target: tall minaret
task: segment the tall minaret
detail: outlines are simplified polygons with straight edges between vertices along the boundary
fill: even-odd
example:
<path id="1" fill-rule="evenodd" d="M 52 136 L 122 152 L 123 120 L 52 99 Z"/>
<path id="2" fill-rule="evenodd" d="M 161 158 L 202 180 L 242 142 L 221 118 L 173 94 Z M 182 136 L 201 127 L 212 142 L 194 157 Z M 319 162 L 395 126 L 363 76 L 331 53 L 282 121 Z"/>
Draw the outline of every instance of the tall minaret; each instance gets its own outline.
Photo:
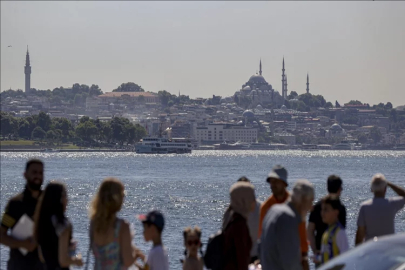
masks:
<path id="1" fill-rule="evenodd" d="M 30 85 L 30 78 L 31 72 L 30 59 L 29 55 L 28 46 L 27 47 L 26 61 L 24 69 L 25 77 L 25 93 L 29 93 L 31 88 Z"/>
<path id="2" fill-rule="evenodd" d="M 306 89 L 307 95 L 309 92 L 309 76 L 307 72 L 307 78 Z"/>
<path id="3" fill-rule="evenodd" d="M 262 63 L 260 58 L 259 71 L 259 75 L 262 75 Z"/>
<path id="4" fill-rule="evenodd" d="M 287 76 L 285 73 L 285 84 L 284 88 L 285 94 L 285 99 L 287 99 L 288 93 L 288 86 L 287 88 L 288 85 L 287 80 Z"/>
<path id="5" fill-rule="evenodd" d="M 282 97 L 285 99 L 287 99 L 286 82 L 285 67 L 284 57 L 283 56 L 282 72 Z"/>

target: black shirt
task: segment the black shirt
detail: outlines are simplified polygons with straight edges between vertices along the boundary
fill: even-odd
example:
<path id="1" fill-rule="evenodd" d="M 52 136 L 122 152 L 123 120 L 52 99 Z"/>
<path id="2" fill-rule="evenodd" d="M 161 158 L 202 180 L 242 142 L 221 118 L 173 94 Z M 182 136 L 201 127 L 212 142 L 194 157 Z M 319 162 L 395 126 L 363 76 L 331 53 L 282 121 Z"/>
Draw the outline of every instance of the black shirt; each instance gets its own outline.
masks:
<path id="1" fill-rule="evenodd" d="M 322 237 L 323 233 L 327 230 L 328 226 L 327 224 L 323 223 L 321 215 L 321 201 L 320 201 L 315 204 L 313 211 L 310 214 L 309 218 L 309 222 L 311 222 L 315 224 L 315 238 L 316 246 L 317 250 L 320 250 L 321 246 Z M 339 215 L 338 217 L 339 221 L 344 228 L 346 228 L 346 208 L 345 208 L 342 203 L 342 207 L 343 208 L 339 209 Z"/>
<path id="2" fill-rule="evenodd" d="M 34 214 L 38 200 L 38 199 L 32 197 L 30 190 L 26 187 L 24 191 L 10 199 L 6 206 L 5 211 L 2 218 L 1 225 L 4 228 L 9 229 L 13 229 L 16 224 L 21 217 L 25 214 L 33 219 Z M 37 249 L 31 252 L 29 252 L 24 256 L 18 249 L 10 249 L 10 255 L 8 263 L 8 270 L 12 270 L 16 269 L 21 270 L 28 269 L 32 270 L 43 269 L 43 266 L 39 259 Z"/>

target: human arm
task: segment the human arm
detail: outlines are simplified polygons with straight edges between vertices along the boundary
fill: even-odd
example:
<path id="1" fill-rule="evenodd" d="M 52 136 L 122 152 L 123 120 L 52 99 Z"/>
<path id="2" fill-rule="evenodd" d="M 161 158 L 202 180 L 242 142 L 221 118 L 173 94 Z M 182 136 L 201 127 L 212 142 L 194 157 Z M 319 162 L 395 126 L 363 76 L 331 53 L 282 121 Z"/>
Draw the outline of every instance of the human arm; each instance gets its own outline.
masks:
<path id="1" fill-rule="evenodd" d="M 140 255 L 141 254 L 143 255 L 139 250 L 132 246 L 132 240 L 133 236 L 131 235 L 130 226 L 126 221 L 123 221 L 121 226 L 120 235 L 120 250 L 123 263 L 125 267 L 129 267 L 134 264 L 136 260 Z M 143 258 L 144 260 L 144 255 Z"/>
<path id="2" fill-rule="evenodd" d="M 358 218 L 357 222 L 357 226 L 358 226 L 356 234 L 355 243 L 356 246 L 362 243 L 364 240 L 366 232 L 366 227 L 364 210 L 364 206 L 361 206 L 360 209 Z"/>
<path id="3" fill-rule="evenodd" d="M 316 247 L 315 234 L 315 224 L 313 222 L 309 222 L 308 224 L 307 231 L 307 236 L 310 243 L 310 248 L 311 246 L 312 251 L 315 255 L 319 253 L 319 249 L 318 251 Z"/>
<path id="4" fill-rule="evenodd" d="M 365 236 L 365 231 L 366 231 L 364 226 L 358 226 L 356 234 L 355 244 L 356 246 L 362 243 L 363 243 Z"/>
<path id="5" fill-rule="evenodd" d="M 398 186 L 392 183 L 387 181 L 387 185 L 399 196 L 405 197 L 405 189 Z"/>
<path id="6" fill-rule="evenodd" d="M 71 265 L 82 266 L 83 262 L 80 254 L 75 256 L 70 256 L 69 251 L 70 241 L 70 237 L 72 229 L 71 225 L 67 225 L 59 235 L 58 242 L 59 242 L 58 247 L 58 258 L 60 266 L 68 268 Z"/>
<path id="7" fill-rule="evenodd" d="M 258 233 L 258 239 L 262 238 L 261 237 L 262 231 L 262 225 L 265 213 L 264 208 L 264 203 L 263 203 L 260 208 L 259 215 Z"/>
<path id="8" fill-rule="evenodd" d="M 8 234 L 8 230 L 12 228 L 18 221 L 20 217 L 17 213 L 19 212 L 17 208 L 19 207 L 16 202 L 10 201 L 7 205 L 3 214 L 0 228 L 0 243 L 12 249 L 19 248 L 24 248 L 30 252 L 34 250 L 37 246 L 37 245 L 33 238 L 30 238 L 22 240 L 17 239 Z"/>
<path id="9" fill-rule="evenodd" d="M 339 254 L 341 254 L 345 252 L 349 249 L 349 246 L 347 236 L 345 230 L 341 230 L 343 229 L 339 230 L 336 236 L 336 243 L 339 249 Z"/>

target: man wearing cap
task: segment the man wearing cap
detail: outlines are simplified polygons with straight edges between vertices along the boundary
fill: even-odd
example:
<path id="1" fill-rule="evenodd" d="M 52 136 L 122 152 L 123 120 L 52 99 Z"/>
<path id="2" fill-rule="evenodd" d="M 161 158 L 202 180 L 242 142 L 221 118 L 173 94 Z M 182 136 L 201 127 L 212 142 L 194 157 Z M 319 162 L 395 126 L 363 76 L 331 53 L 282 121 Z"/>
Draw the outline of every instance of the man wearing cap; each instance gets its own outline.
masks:
<path id="1" fill-rule="evenodd" d="M 286 202 L 289 198 L 290 194 L 287 190 L 288 183 L 287 178 L 288 174 L 286 169 L 280 165 L 276 165 L 269 174 L 266 180 L 270 185 L 272 191 L 272 195 L 262 204 L 260 211 L 259 229 L 258 236 L 259 240 L 262 233 L 262 229 L 263 221 L 266 215 L 272 206 L 276 204 L 281 204 Z M 301 249 L 302 257 L 302 265 L 304 269 L 309 269 L 307 257 L 308 251 L 308 244 L 307 240 L 306 225 L 305 221 L 302 221 L 299 226 L 300 245 Z"/>
<path id="2" fill-rule="evenodd" d="M 168 255 L 166 249 L 163 245 L 161 235 L 164 228 L 165 223 L 163 215 L 161 212 L 155 210 L 150 212 L 146 215 L 139 215 L 138 218 L 143 224 L 143 235 L 146 242 L 153 241 L 153 246 L 148 255 L 145 267 L 141 269 L 148 270 L 169 270 Z"/>

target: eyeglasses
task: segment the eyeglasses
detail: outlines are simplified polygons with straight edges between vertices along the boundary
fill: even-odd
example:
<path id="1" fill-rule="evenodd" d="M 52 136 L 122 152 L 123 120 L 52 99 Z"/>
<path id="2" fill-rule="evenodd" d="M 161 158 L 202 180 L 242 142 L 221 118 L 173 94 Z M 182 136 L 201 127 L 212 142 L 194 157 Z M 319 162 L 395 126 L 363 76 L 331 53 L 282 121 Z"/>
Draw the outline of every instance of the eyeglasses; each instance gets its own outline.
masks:
<path id="1" fill-rule="evenodd" d="M 195 245 L 199 245 L 200 244 L 200 240 L 196 240 L 192 241 L 191 240 L 187 241 L 187 244 L 190 246 Z"/>

